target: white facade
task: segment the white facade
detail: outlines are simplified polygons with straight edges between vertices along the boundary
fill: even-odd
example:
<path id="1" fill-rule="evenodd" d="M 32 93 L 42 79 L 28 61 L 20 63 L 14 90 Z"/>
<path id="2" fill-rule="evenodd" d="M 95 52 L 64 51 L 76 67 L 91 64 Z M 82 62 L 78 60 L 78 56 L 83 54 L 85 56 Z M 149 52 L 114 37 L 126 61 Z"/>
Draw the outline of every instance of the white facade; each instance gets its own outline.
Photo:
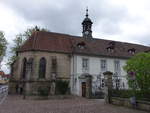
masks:
<path id="1" fill-rule="evenodd" d="M 103 90 L 104 84 L 104 79 L 103 72 L 108 71 L 114 72 L 113 79 L 119 79 L 118 84 L 114 83 L 116 84 L 113 83 L 114 87 L 116 87 L 116 85 L 119 85 L 118 87 L 120 88 L 124 88 L 124 89 L 128 88 L 126 76 L 126 73 L 123 68 L 124 67 L 126 63 L 126 59 L 114 58 L 100 57 L 88 56 L 74 55 L 71 60 L 71 93 L 75 95 L 82 96 L 82 88 L 81 83 L 85 81 L 78 78 L 81 77 L 82 74 L 87 73 L 91 75 L 92 75 L 92 93 L 94 93 L 98 91 Z M 115 77 L 116 74 L 114 73 L 118 73 L 119 74 Z"/>
<path id="2" fill-rule="evenodd" d="M 4 79 L 0 74 L 0 80 L 4 80 Z"/>

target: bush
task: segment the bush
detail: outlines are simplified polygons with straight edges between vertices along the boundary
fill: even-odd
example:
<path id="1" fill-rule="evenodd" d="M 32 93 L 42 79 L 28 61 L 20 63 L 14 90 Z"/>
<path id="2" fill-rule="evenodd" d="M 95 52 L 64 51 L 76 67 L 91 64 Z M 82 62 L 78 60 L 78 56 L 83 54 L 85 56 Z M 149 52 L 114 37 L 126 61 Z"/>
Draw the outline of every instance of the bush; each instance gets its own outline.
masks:
<path id="1" fill-rule="evenodd" d="M 141 90 L 136 90 L 134 93 L 133 90 L 112 90 L 112 96 L 115 97 L 125 98 L 129 98 L 133 96 L 137 97 L 136 98 L 136 99 L 141 100 L 150 101 L 150 90 L 148 90 L 144 92 Z"/>
<path id="2" fill-rule="evenodd" d="M 47 87 L 39 87 L 38 90 L 38 95 L 41 96 L 48 96 L 49 94 L 49 88 Z"/>
<path id="3" fill-rule="evenodd" d="M 69 82 L 68 81 L 58 80 L 56 82 L 56 90 L 57 94 L 66 94 L 67 90 L 68 92 L 68 88 Z"/>
<path id="4" fill-rule="evenodd" d="M 133 96 L 133 91 L 131 90 L 112 90 L 112 96 L 114 97 L 127 98 L 131 98 L 129 97 Z"/>
<path id="5" fill-rule="evenodd" d="M 135 95 L 136 93 L 136 97 L 139 101 L 140 100 L 150 101 L 150 90 L 145 91 L 141 91 L 140 90 L 136 91 Z"/>
<path id="6" fill-rule="evenodd" d="M 92 94 L 92 98 L 95 99 L 103 99 L 104 97 L 104 92 L 100 91 L 93 93 Z"/>

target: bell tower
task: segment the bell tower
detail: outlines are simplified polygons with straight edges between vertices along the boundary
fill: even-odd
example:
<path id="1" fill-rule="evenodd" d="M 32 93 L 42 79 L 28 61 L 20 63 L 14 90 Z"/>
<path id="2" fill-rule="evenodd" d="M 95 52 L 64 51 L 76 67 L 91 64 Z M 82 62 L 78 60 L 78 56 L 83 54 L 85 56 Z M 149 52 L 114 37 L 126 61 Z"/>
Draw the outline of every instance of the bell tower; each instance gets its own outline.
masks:
<path id="1" fill-rule="evenodd" d="M 83 29 L 82 34 L 84 38 L 92 38 L 92 26 L 93 22 L 91 20 L 88 16 L 89 16 L 88 13 L 88 7 L 86 10 L 86 15 L 84 16 L 86 16 L 82 23 L 82 25 Z"/>

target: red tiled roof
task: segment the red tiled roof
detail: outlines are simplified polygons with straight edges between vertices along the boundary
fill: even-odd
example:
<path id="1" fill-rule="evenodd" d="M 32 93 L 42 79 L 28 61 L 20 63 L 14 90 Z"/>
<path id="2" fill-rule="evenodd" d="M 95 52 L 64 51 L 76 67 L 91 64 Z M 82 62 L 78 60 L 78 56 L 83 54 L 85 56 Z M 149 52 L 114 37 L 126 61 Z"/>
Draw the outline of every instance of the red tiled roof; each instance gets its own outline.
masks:
<path id="1" fill-rule="evenodd" d="M 34 50 L 49 51 L 64 52 L 68 53 L 68 52 L 70 53 L 71 52 L 70 43 L 70 38 L 66 38 L 70 36 L 69 35 L 65 35 L 53 33 L 48 32 L 38 31 L 39 32 L 35 32 L 25 43 L 21 48 L 19 51 L 25 51 Z"/>
<path id="2" fill-rule="evenodd" d="M 135 49 L 135 53 L 143 52 L 145 51 L 149 51 L 150 49 L 150 47 L 145 46 L 136 44 L 127 43 L 109 40 L 97 39 L 93 38 L 91 39 L 87 39 L 82 37 L 74 36 L 63 34 L 48 32 L 42 31 L 38 31 L 34 33 L 33 34 L 25 43 L 20 49 L 18 52 L 29 51 L 44 51 L 55 52 L 73 54 L 71 53 L 80 54 L 97 55 L 111 57 L 118 57 L 127 58 L 133 56 L 133 54 L 129 53 L 129 51 L 127 50 L 134 49 Z M 111 52 L 108 51 L 108 47 L 110 47 L 114 50 Z M 84 48 L 81 48 L 77 45 L 82 44 L 83 44 Z M 113 45 L 113 49 L 112 47 Z"/>
<path id="3" fill-rule="evenodd" d="M 0 71 L 0 75 L 3 76 L 6 74 L 2 71 Z"/>

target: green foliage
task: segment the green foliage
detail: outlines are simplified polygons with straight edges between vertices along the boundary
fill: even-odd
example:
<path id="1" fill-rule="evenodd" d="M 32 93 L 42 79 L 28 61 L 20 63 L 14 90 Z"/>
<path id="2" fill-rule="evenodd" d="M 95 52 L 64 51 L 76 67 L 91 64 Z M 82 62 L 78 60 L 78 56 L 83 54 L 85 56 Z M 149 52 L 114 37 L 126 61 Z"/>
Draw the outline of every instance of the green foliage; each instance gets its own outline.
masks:
<path id="1" fill-rule="evenodd" d="M 145 91 L 137 90 L 135 93 L 136 98 L 139 100 L 141 100 L 150 101 L 150 90 Z"/>
<path id="2" fill-rule="evenodd" d="M 49 88 L 47 87 L 42 87 L 42 86 L 38 88 L 38 95 L 41 96 L 48 96 L 49 94 Z"/>
<path id="3" fill-rule="evenodd" d="M 0 32 L 0 57 L 5 55 L 6 50 L 7 42 L 4 36 L 4 34 L 1 30 Z"/>
<path id="4" fill-rule="evenodd" d="M 150 101 L 150 90 L 148 90 L 144 92 L 140 90 L 136 90 L 134 93 L 133 90 L 112 90 L 112 97 L 116 97 L 125 98 L 131 98 L 129 97 L 135 96 L 137 100 L 141 100 Z"/>
<path id="5" fill-rule="evenodd" d="M 129 98 L 133 96 L 133 91 L 131 90 L 112 90 L 112 96 L 115 97 L 125 98 Z"/>
<path id="6" fill-rule="evenodd" d="M 68 88 L 69 82 L 68 81 L 58 80 L 56 82 L 56 92 L 59 94 L 66 94 L 67 90 L 68 92 Z"/>
<path id="7" fill-rule="evenodd" d="M 21 44 L 22 46 L 25 41 L 25 38 L 21 35 L 23 34 L 19 34 L 19 36 L 18 34 L 14 40 L 13 39 L 14 44 L 13 48 L 12 46 L 10 53 L 11 51 L 12 55 L 9 59 L 8 61 L 8 65 L 10 65 L 17 59 L 17 55 L 16 54 L 17 50 L 21 47 Z"/>
<path id="8" fill-rule="evenodd" d="M 135 89 L 139 89 L 143 91 L 143 92 L 150 89 L 150 53 L 142 53 L 135 55 L 135 56 L 128 60 L 125 67 L 124 68 L 128 73 L 133 72 L 135 73 L 135 80 L 130 79 L 132 78 L 131 76 L 133 75 L 128 74 L 128 79 L 129 87 Z"/>
<path id="9" fill-rule="evenodd" d="M 33 33 L 34 32 L 38 30 L 39 31 L 49 31 L 47 29 L 41 28 L 36 26 L 34 27 L 28 28 L 27 30 L 22 33 L 21 33 L 15 36 L 17 37 L 13 40 L 14 43 L 13 48 L 12 46 L 10 51 L 12 54 L 12 56 L 10 57 L 8 61 L 8 65 L 11 65 L 17 58 L 16 52 L 18 51 L 18 50 L 25 42 Z"/>

